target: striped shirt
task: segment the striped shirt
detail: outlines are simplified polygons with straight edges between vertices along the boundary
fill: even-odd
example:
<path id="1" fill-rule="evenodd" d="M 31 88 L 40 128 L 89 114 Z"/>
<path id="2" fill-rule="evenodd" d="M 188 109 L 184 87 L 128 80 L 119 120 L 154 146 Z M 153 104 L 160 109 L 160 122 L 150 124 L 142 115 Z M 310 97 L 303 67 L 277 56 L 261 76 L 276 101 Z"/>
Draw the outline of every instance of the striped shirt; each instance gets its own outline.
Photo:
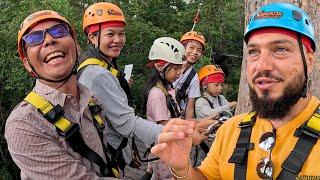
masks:
<path id="1" fill-rule="evenodd" d="M 21 179 L 100 179 L 100 167 L 84 158 L 79 154 L 73 151 L 71 147 L 67 143 L 65 139 L 59 136 L 54 126 L 45 119 L 37 110 L 34 106 L 22 100 L 11 113 L 7 120 L 5 130 L 5 137 L 7 141 L 9 151 L 14 161 L 21 170 Z M 106 161 L 103 147 L 96 129 L 92 121 L 91 113 L 88 107 L 89 100 L 92 96 L 91 92 L 79 83 L 78 88 L 80 96 L 79 102 L 73 95 L 64 93 L 54 89 L 36 80 L 36 84 L 33 90 L 49 101 L 54 105 L 60 104 L 63 108 L 65 112 L 64 116 L 69 120 L 79 125 L 81 134 L 86 144 Z"/>

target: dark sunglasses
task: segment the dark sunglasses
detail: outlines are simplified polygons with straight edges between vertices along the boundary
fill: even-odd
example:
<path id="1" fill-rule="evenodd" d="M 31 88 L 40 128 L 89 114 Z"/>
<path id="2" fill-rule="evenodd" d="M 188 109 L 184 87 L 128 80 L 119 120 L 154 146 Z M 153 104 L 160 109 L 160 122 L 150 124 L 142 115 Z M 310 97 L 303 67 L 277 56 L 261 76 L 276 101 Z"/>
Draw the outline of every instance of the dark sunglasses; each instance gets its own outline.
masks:
<path id="1" fill-rule="evenodd" d="M 70 34 L 70 32 L 69 28 L 67 24 L 58 24 L 46 29 L 32 32 L 23 36 L 22 38 L 27 45 L 30 46 L 35 46 L 40 44 L 43 43 L 45 36 L 46 32 L 47 32 L 54 38 L 61 38 L 66 36 Z"/>
<path id="2" fill-rule="evenodd" d="M 268 152 L 269 152 L 269 156 L 261 159 L 261 161 L 257 164 L 256 171 L 258 176 L 262 179 L 272 179 L 273 177 L 273 172 L 274 168 L 273 164 L 271 160 L 271 152 L 275 145 L 276 136 L 275 135 L 275 129 L 274 132 L 267 132 L 263 134 L 260 138 L 259 143 L 259 147 L 264 150 Z"/>

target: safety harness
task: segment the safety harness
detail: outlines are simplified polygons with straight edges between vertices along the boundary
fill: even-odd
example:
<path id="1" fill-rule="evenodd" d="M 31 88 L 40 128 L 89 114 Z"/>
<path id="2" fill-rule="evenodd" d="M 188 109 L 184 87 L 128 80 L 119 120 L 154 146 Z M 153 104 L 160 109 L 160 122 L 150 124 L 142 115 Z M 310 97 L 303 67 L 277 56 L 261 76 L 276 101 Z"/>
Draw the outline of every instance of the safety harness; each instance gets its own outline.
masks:
<path id="1" fill-rule="evenodd" d="M 189 86 L 191 82 L 191 81 L 196 74 L 196 73 L 195 69 L 191 67 L 192 68 L 189 74 L 186 79 L 183 83 L 181 87 L 181 88 L 176 91 L 176 99 L 179 104 L 180 104 L 181 100 L 184 100 L 188 98 L 187 93 L 186 95 L 186 91 Z"/>
<path id="2" fill-rule="evenodd" d="M 98 132 L 101 142 L 103 146 L 107 164 L 104 161 L 98 154 L 87 146 L 82 137 L 79 130 L 79 125 L 70 121 L 64 117 L 64 111 L 60 104 L 54 105 L 34 91 L 32 91 L 26 96 L 24 100 L 34 106 L 43 116 L 47 121 L 54 125 L 60 137 L 64 138 L 74 151 L 78 153 L 90 161 L 98 165 L 103 176 L 112 177 L 118 177 L 119 175 L 118 166 L 110 160 L 105 148 L 104 144 L 102 140 L 102 134 L 105 127 L 105 121 L 100 117 L 101 109 L 99 105 L 95 104 L 93 99 L 91 98 L 88 105 L 90 110 L 93 117 L 93 122 Z"/>
<path id="3" fill-rule="evenodd" d="M 313 114 L 311 118 L 298 128 L 295 130 L 294 136 L 298 137 L 298 140 L 293 149 L 289 155 L 286 159 L 281 165 L 282 169 L 279 175 L 276 179 L 282 180 L 283 179 L 296 179 L 302 167 L 310 153 L 313 147 L 316 143 L 320 136 L 320 108 L 318 107 Z M 228 162 L 231 163 L 235 163 L 234 179 L 246 179 L 248 152 L 253 149 L 255 143 L 251 143 L 250 140 L 252 128 L 256 120 L 256 112 L 251 112 L 243 117 L 242 121 L 239 125 L 240 129 L 241 128 L 236 147 L 233 153 Z"/>
<path id="4" fill-rule="evenodd" d="M 155 83 L 157 84 L 153 87 L 159 88 L 165 95 L 166 97 L 167 108 L 169 109 L 171 116 L 171 118 L 177 118 L 181 116 L 181 114 L 178 108 L 178 106 L 176 102 L 175 102 L 173 98 L 164 87 L 162 84 L 158 83 Z M 140 158 L 139 154 L 136 154 L 140 161 L 143 162 L 150 162 L 155 161 L 161 159 L 159 158 L 155 158 L 144 160 Z M 146 152 L 144 153 L 144 157 L 145 157 L 150 153 L 151 149 L 151 148 L 147 148 Z M 133 144 L 133 149 L 137 150 L 134 152 L 138 152 L 135 144 Z M 151 144 L 151 147 L 154 145 L 155 144 Z"/>
<path id="5" fill-rule="evenodd" d="M 110 64 L 102 60 L 101 60 L 94 58 L 90 58 L 82 62 L 79 66 L 77 70 L 78 72 L 83 68 L 89 65 L 98 65 L 106 69 L 114 76 L 118 78 L 120 75 L 119 71 L 116 69 Z"/>
<path id="6" fill-rule="evenodd" d="M 194 156 L 195 158 L 193 166 L 194 167 L 196 166 L 198 159 L 198 155 L 199 153 L 198 150 L 199 145 L 203 152 L 205 152 L 207 154 L 209 152 L 210 148 L 203 140 L 200 144 L 195 146 L 195 154 Z M 207 97 L 203 96 L 196 98 L 196 101 L 201 98 L 205 99 L 209 104 L 209 106 L 213 109 L 214 109 L 214 105 L 213 104 Z M 221 107 L 221 100 L 219 96 L 218 97 L 218 102 Z"/>
<path id="7" fill-rule="evenodd" d="M 102 67 L 108 70 L 112 75 L 120 80 L 121 77 L 125 75 L 120 71 L 119 71 L 110 64 L 103 60 L 98 59 L 94 58 L 89 58 L 81 63 L 79 66 L 77 70 L 78 72 L 85 68 L 86 66 L 91 65 L 97 65 Z M 122 149 L 126 147 L 128 142 L 128 138 L 124 137 L 123 137 L 121 142 L 118 148 L 116 149 L 112 147 L 108 142 L 107 147 L 111 155 L 111 160 L 117 162 L 118 165 L 120 169 L 124 172 L 124 170 L 126 163 L 123 157 L 122 150 Z M 137 164 L 138 167 L 141 165 L 133 159 L 134 162 L 136 162 L 131 164 Z M 125 90 L 127 95 L 128 95 L 126 90 L 124 89 L 124 92 Z M 135 143 L 133 140 L 132 143 Z"/>
<path id="8" fill-rule="evenodd" d="M 165 95 L 166 96 L 166 100 L 167 106 L 170 112 L 171 116 L 171 118 L 179 118 L 181 115 L 180 111 L 179 111 L 177 103 L 175 102 L 173 98 L 163 86 L 162 84 L 158 83 L 156 83 L 155 87 L 160 89 Z"/>

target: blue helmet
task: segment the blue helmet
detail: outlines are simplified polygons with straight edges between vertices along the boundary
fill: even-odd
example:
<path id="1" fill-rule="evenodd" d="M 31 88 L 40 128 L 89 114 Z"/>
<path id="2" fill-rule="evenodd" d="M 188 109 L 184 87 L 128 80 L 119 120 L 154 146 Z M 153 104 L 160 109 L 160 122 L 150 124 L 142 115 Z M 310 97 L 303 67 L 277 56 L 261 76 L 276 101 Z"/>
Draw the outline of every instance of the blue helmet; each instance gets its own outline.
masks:
<path id="1" fill-rule="evenodd" d="M 301 34 L 307 37 L 311 40 L 312 47 L 315 52 L 316 47 L 315 38 L 312 24 L 310 19 L 307 14 L 303 10 L 298 7 L 288 3 L 273 3 L 264 6 L 259 9 L 253 16 L 251 16 L 250 20 L 245 30 L 244 38 L 247 43 L 249 34 L 258 29 L 267 28 L 271 27 L 282 28 L 296 32 Z"/>

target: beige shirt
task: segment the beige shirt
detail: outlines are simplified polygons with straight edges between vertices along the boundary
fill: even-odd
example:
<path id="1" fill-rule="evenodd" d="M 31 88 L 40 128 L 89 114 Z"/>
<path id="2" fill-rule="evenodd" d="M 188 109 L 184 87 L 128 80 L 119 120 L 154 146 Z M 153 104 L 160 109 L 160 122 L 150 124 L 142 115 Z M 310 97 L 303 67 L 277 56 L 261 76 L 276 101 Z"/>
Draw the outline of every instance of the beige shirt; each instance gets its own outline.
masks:
<path id="1" fill-rule="evenodd" d="M 50 123 L 39 113 L 35 107 L 22 100 L 11 113 L 7 120 L 5 130 L 5 137 L 7 141 L 9 151 L 14 161 L 21 170 L 21 179 L 99 179 L 100 171 L 99 166 L 82 157 L 81 155 L 73 151 L 71 147 L 67 143 L 64 138 L 59 136 L 54 126 Z M 91 114 L 88 107 L 89 99 L 92 95 L 89 90 L 80 84 L 78 84 L 78 89 L 80 93 L 80 102 L 73 95 L 63 93 L 37 81 L 33 91 L 35 91 L 54 105 L 60 104 L 63 108 L 65 112 L 64 116 L 72 122 L 79 124 L 80 128 L 80 132 L 87 146 L 97 153 L 105 160 L 102 144 L 96 129 L 93 124 Z"/>

